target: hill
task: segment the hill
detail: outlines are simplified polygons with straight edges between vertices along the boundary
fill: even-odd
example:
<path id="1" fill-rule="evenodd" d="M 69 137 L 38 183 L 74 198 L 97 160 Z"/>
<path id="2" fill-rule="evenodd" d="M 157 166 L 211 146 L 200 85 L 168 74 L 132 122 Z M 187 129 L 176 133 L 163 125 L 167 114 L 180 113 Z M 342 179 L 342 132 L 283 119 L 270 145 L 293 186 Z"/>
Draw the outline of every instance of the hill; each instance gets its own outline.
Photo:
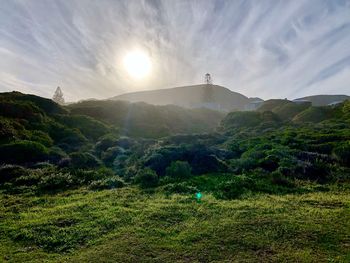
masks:
<path id="1" fill-rule="evenodd" d="M 297 103 L 287 100 L 276 99 L 272 99 L 270 100 L 264 101 L 262 105 L 256 111 L 261 112 L 270 111 L 274 113 L 282 120 L 290 120 L 298 114 L 311 107 L 311 103 L 309 102 L 302 102 Z"/>
<path id="2" fill-rule="evenodd" d="M 292 102 L 288 100 L 276 99 L 271 99 L 263 102 L 261 106 L 256 110 L 260 112 L 269 111 L 273 111 L 281 107 L 286 104 L 290 103 Z"/>
<path id="3" fill-rule="evenodd" d="M 34 95 L 29 94 L 25 94 L 15 91 L 12 92 L 10 92 L 0 93 L 0 100 L 2 108 L 4 109 L 4 108 L 5 103 L 10 103 L 19 102 L 23 104 L 24 103 L 28 103 L 37 107 L 48 114 L 63 114 L 68 112 L 62 107 L 50 99 L 44 98 Z"/>
<path id="4" fill-rule="evenodd" d="M 166 105 L 171 104 L 187 108 L 208 108 L 222 111 L 243 110 L 244 108 L 250 101 L 247 97 L 239 93 L 234 92 L 224 87 L 216 85 L 208 85 L 204 84 L 202 85 L 198 85 L 178 87 L 169 89 L 165 89 L 145 91 L 124 94 L 111 98 L 113 100 L 123 100 L 131 102 L 144 102 L 155 105 Z"/>
<path id="5" fill-rule="evenodd" d="M 312 106 L 326 106 L 333 103 L 339 103 L 350 99 L 350 96 L 344 95 L 316 95 L 312 96 L 309 96 L 296 99 L 294 101 L 302 100 L 309 101 L 312 103 Z"/>

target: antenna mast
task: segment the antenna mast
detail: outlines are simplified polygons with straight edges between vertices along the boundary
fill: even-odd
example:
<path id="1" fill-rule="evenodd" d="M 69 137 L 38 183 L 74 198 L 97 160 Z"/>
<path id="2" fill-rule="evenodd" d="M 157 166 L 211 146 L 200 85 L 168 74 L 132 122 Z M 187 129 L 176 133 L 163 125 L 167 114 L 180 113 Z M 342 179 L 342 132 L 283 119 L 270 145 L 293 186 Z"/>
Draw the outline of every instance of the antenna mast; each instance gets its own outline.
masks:
<path id="1" fill-rule="evenodd" d="M 205 82 L 207 85 L 211 85 L 213 83 L 212 80 L 211 75 L 208 73 L 206 73 L 205 76 Z"/>

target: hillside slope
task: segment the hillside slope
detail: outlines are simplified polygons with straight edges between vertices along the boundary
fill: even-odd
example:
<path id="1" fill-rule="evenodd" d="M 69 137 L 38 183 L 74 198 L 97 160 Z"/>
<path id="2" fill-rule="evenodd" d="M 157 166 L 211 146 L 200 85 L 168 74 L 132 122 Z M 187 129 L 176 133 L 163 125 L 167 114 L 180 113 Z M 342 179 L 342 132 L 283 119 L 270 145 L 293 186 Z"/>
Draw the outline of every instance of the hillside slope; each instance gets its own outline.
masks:
<path id="1" fill-rule="evenodd" d="M 315 95 L 313 96 L 309 96 L 296 99 L 297 100 L 304 100 L 309 101 L 311 102 L 313 106 L 326 106 L 332 103 L 341 102 L 345 101 L 350 99 L 350 96 L 344 95 Z"/>
<path id="2" fill-rule="evenodd" d="M 270 111 L 274 113 L 282 120 L 289 120 L 293 119 L 293 117 L 302 112 L 312 106 L 310 102 L 296 103 L 288 100 L 276 99 L 272 99 L 263 102 L 262 106 L 260 106 L 256 111 L 261 112 Z"/>
<path id="3" fill-rule="evenodd" d="M 199 108 L 204 107 L 223 111 L 242 110 L 249 103 L 249 99 L 245 96 L 239 93 L 234 92 L 224 87 L 216 85 L 208 85 L 204 84 L 202 85 L 198 85 L 179 87 L 169 89 L 165 89 L 145 91 L 124 94 L 111 98 L 113 100 L 123 100 L 131 102 L 144 102 L 155 105 L 165 105 L 172 104 L 183 107 L 190 108 Z"/>

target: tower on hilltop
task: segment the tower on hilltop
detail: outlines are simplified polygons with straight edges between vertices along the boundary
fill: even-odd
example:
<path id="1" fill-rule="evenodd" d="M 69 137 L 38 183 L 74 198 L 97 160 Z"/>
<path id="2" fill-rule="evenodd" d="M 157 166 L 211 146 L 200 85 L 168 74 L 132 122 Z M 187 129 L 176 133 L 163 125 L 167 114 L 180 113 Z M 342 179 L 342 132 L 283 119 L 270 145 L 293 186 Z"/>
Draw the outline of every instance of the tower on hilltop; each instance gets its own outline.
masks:
<path id="1" fill-rule="evenodd" d="M 210 74 L 208 73 L 206 73 L 205 76 L 205 83 L 209 85 L 211 85 L 213 82 Z"/>

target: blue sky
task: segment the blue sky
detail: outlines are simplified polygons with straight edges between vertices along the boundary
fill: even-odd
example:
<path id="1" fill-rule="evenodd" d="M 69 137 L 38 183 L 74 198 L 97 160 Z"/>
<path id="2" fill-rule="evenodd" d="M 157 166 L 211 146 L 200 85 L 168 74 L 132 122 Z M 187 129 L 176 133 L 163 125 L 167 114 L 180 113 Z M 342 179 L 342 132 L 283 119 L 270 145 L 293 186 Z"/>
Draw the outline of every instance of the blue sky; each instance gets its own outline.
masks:
<path id="1" fill-rule="evenodd" d="M 57 86 L 61 87 L 68 101 L 90 98 L 106 98 L 126 92 L 149 89 L 164 88 L 202 83 L 206 72 L 211 73 L 215 83 L 251 97 L 274 98 L 293 98 L 315 94 L 350 94 L 350 0 L 256 0 L 198 1 L 166 0 L 149 1 L 133 0 L 116 1 L 96 0 L 12 0 L 2 2 L 0 6 L 0 91 L 17 90 L 50 98 Z M 125 71 L 121 62 L 127 51 L 141 49 L 151 57 L 153 67 L 150 76 L 142 81 L 131 79 Z"/>

